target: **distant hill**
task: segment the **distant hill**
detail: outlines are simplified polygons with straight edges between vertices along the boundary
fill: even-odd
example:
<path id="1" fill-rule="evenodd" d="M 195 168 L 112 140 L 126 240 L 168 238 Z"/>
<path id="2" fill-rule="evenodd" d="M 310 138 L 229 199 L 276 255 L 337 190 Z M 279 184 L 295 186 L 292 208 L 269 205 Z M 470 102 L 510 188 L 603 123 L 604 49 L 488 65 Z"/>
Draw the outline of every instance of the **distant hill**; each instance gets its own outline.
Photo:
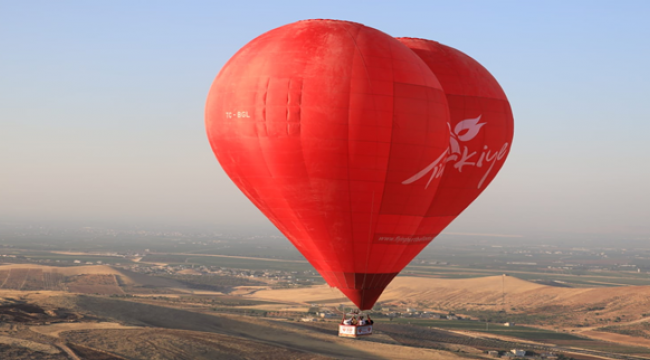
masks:
<path id="1" fill-rule="evenodd" d="M 88 274 L 112 274 L 117 275 L 121 274 L 118 270 L 109 266 L 103 265 L 70 266 L 66 267 L 48 266 L 32 264 L 9 264 L 0 266 L 0 271 L 9 271 L 13 269 L 29 269 L 40 270 L 44 272 L 56 272 L 68 276 Z"/>
<path id="2" fill-rule="evenodd" d="M 460 279 L 444 279 L 413 277 L 396 277 L 379 299 L 380 303 L 415 307 L 424 309 L 435 309 L 447 311 L 466 311 L 470 313 L 495 312 L 504 311 L 512 316 L 526 314 L 531 320 L 533 315 L 544 315 L 549 318 L 545 323 L 550 324 L 557 321 L 568 327 L 595 326 L 609 322 L 626 322 L 644 318 L 646 313 L 650 313 L 650 286 L 634 286 L 586 288 L 569 288 L 550 286 L 530 282 L 509 276 L 491 276 L 482 278 Z M 346 303 L 338 290 L 323 285 L 310 288 L 278 290 L 261 290 L 248 295 L 262 300 L 330 304 Z"/>

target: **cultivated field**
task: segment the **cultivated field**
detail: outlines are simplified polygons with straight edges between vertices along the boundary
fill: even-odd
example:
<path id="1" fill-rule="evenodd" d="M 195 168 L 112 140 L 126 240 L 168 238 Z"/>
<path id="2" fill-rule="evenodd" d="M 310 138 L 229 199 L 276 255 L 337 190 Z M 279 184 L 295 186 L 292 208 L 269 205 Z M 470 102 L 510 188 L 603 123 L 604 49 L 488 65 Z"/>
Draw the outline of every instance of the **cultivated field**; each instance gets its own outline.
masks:
<path id="1" fill-rule="evenodd" d="M 111 267 L 105 266 L 53 267 L 24 264 L 18 265 L 8 265 L 0 266 L 0 290 L 39 291 L 43 290 L 56 291 L 67 291 L 80 293 L 115 294 L 124 294 L 118 283 L 118 276 L 124 277 L 120 281 L 130 283 L 132 281 Z"/>
<path id="2" fill-rule="evenodd" d="M 87 275 L 78 275 L 70 278 L 71 281 L 67 284 L 67 287 L 70 292 L 89 294 L 111 295 L 116 294 L 124 294 L 124 291 L 120 287 L 116 275 L 110 274 L 89 274 Z"/>

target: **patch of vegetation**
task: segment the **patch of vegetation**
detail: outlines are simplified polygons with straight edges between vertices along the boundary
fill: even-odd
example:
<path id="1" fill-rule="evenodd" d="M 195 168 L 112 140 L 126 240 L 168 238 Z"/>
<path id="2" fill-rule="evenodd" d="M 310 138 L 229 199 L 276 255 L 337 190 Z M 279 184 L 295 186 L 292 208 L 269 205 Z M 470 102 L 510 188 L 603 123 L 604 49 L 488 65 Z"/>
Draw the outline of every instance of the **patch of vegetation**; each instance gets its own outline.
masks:
<path id="1" fill-rule="evenodd" d="M 614 333 L 625 335 L 650 339 L 650 323 L 644 322 L 629 325 L 611 326 L 603 327 L 596 330 L 600 331 Z"/>
<path id="2" fill-rule="evenodd" d="M 177 274 L 173 275 L 159 275 L 161 276 L 175 280 L 193 289 L 207 290 L 223 292 L 229 292 L 233 287 L 240 286 L 263 286 L 267 285 L 266 283 L 242 277 L 223 275 L 186 275 Z"/>
<path id="3" fill-rule="evenodd" d="M 650 349 L 642 347 L 638 347 L 603 341 L 588 341 L 583 339 L 576 341 L 567 341 L 563 340 L 555 341 L 553 342 L 559 346 L 566 346 L 610 353 L 627 354 L 650 354 Z"/>
<path id="4" fill-rule="evenodd" d="M 469 316 L 485 323 L 485 321 L 493 323 L 501 323 L 509 322 L 531 324 L 545 324 L 557 320 L 557 316 L 553 313 L 561 313 L 561 308 L 549 308 L 534 314 L 526 313 L 507 313 L 504 311 L 497 311 L 468 310 L 464 309 L 458 310 L 458 312 Z"/>
<path id="5" fill-rule="evenodd" d="M 289 262 L 265 259 L 247 259 L 231 257 L 195 256 L 187 258 L 187 263 L 191 263 L 199 265 L 224 267 L 240 269 L 261 270 L 269 270 L 292 271 L 303 272 L 307 270 L 315 271 L 313 267 L 307 262 Z"/>
<path id="6" fill-rule="evenodd" d="M 567 333 L 556 332 L 548 330 L 521 326 L 515 326 L 507 327 L 501 324 L 489 323 L 467 320 L 434 320 L 420 319 L 396 318 L 391 322 L 404 324 L 405 323 L 418 326 L 424 326 L 443 329 L 463 330 L 467 330 L 513 337 L 523 339 L 537 341 L 562 340 L 587 340 L 583 338 Z"/>
<path id="7" fill-rule="evenodd" d="M 76 353 L 79 356 L 84 359 L 103 360 L 123 360 L 126 358 L 116 356 L 105 352 L 94 349 L 89 348 L 78 344 L 68 342 L 66 345 Z"/>
<path id="8" fill-rule="evenodd" d="M 53 254 L 46 254 L 44 255 L 26 255 L 31 262 L 36 262 L 42 265 L 53 266 L 87 265 L 86 262 L 91 262 L 95 265 L 98 265 L 98 260 L 102 264 L 114 264 L 118 263 L 123 264 L 133 264 L 133 262 L 127 258 L 114 256 L 88 255 L 75 255 Z M 79 260 L 81 264 L 74 264 L 74 260 Z"/>
<path id="9" fill-rule="evenodd" d="M 181 255 L 154 255 L 148 254 L 141 259 L 141 262 L 157 263 L 178 264 L 182 264 L 186 262 L 187 256 Z"/>
<path id="10" fill-rule="evenodd" d="M 225 307 L 250 306 L 268 304 L 277 304 L 272 302 L 253 300 L 251 300 L 237 296 L 222 295 L 192 295 L 173 297 L 161 295 L 162 296 L 155 296 L 144 298 L 145 300 L 150 301 L 148 300 L 184 304 L 199 304 L 204 305 Z"/>

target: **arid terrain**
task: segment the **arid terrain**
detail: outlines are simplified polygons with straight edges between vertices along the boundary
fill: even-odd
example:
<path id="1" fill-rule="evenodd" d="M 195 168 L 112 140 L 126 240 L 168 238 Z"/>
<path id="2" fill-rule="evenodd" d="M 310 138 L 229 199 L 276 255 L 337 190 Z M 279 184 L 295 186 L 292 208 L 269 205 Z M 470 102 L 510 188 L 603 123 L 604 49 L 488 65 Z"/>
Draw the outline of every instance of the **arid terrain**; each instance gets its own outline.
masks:
<path id="1" fill-rule="evenodd" d="M 265 285 L 229 287 L 227 292 L 192 288 L 177 280 L 140 274 L 104 265 L 68 267 L 53 267 L 28 264 L 0 265 L 0 349 L 7 359 L 378 359 L 431 359 L 486 358 L 488 350 L 506 351 L 512 348 L 522 348 L 533 353 L 563 353 L 575 358 L 650 358 L 650 333 L 647 314 L 650 303 L 650 287 L 576 288 L 547 286 L 508 276 L 492 276 L 457 280 L 420 277 L 397 277 L 384 293 L 373 313 L 376 319 L 375 334 L 368 338 L 355 340 L 336 337 L 338 316 L 318 319 L 318 312 L 336 314 L 340 308 L 353 306 L 336 290 L 323 284 L 284 290 Z M 528 326 L 509 329 L 498 324 L 504 319 Z M 492 330 L 484 331 L 482 325 L 491 316 Z M 445 315 L 451 313 L 466 320 L 446 320 Z M 187 271 L 181 276 L 200 276 Z"/>
<path id="2" fill-rule="evenodd" d="M 431 349 L 405 347 L 394 341 L 371 343 L 336 337 L 336 324 L 330 324 L 327 331 L 305 327 L 295 322 L 219 314 L 210 314 L 98 296 L 76 295 L 60 292 L 34 292 L 2 291 L 3 304 L 0 308 L 3 324 L 0 330 L 0 348 L 7 359 L 213 359 L 328 359 L 335 358 L 364 359 L 450 359 L 459 357 L 450 352 Z"/>
<path id="3" fill-rule="evenodd" d="M 466 279 L 443 279 L 401 276 L 396 278 L 386 289 L 378 301 L 385 306 L 408 307 L 424 310 L 454 311 L 458 313 L 477 314 L 484 312 L 503 312 L 512 319 L 521 319 L 525 323 L 532 322 L 537 325 L 542 325 L 563 330 L 575 331 L 602 326 L 650 320 L 650 286 L 634 286 L 587 288 L 573 288 L 549 286 L 530 282 L 509 276 L 495 276 Z M 299 299 L 306 303 L 322 303 L 345 302 L 338 291 L 325 285 L 301 289 L 271 290 L 263 289 L 256 291 L 248 286 L 239 290 L 243 295 L 252 299 L 283 302 L 290 302 Z"/>

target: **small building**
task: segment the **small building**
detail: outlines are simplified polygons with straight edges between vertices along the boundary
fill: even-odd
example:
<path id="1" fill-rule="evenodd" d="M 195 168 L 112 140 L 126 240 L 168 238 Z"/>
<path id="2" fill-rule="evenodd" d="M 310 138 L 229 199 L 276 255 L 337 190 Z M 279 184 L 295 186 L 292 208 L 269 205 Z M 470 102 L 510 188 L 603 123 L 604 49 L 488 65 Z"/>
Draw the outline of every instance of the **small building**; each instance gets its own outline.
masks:
<path id="1" fill-rule="evenodd" d="M 430 318 L 428 319 L 434 318 L 438 319 L 440 318 L 439 314 L 437 314 L 429 312 L 422 312 L 420 316 L 422 318 Z"/>
<path id="2" fill-rule="evenodd" d="M 324 312 L 319 312 L 316 314 L 318 317 L 325 318 L 334 318 L 338 317 L 338 315 L 334 313 L 326 311 L 322 311 Z"/>
<path id="3" fill-rule="evenodd" d="M 499 352 L 500 351 L 496 351 L 492 350 L 494 351 L 488 351 L 488 356 L 492 357 L 496 357 L 496 358 L 500 357 Z"/>
<path id="4" fill-rule="evenodd" d="M 513 356 L 520 357 L 524 357 L 526 353 L 526 351 L 521 349 L 513 349 L 509 351 L 513 354 L 515 355 Z"/>
<path id="5" fill-rule="evenodd" d="M 515 323 L 513 322 L 505 322 L 503 325 L 507 327 L 511 327 L 515 326 Z"/>

